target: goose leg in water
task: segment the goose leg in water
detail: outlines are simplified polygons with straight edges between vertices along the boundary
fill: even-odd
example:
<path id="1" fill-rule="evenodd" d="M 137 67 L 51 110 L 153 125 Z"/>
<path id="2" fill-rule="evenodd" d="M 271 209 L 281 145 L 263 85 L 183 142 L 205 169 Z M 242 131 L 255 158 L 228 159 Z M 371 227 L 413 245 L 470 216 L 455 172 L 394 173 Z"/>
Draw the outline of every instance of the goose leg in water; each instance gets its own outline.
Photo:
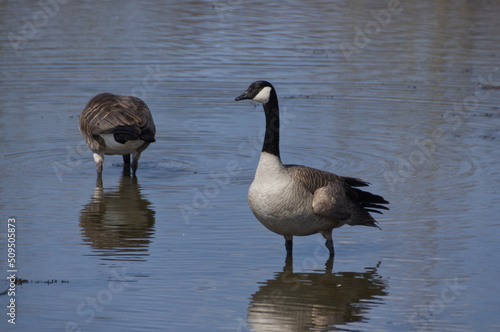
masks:
<path id="1" fill-rule="evenodd" d="M 335 255 L 333 241 L 332 239 L 327 239 L 326 243 L 325 244 L 328 249 L 330 253 L 330 257 L 333 257 Z"/>
<path id="2" fill-rule="evenodd" d="M 125 168 L 129 168 L 130 166 L 130 154 L 125 154 L 127 155 L 123 155 L 124 167 Z"/>
<path id="3" fill-rule="evenodd" d="M 94 153 L 93 156 L 94 160 L 96 164 L 96 170 L 99 178 L 100 177 L 102 176 L 103 169 L 103 166 L 104 156 L 96 153 Z"/>
<path id="4" fill-rule="evenodd" d="M 326 246 L 330 253 L 330 257 L 332 257 L 335 255 L 334 251 L 334 247 L 331 233 L 322 233 L 323 236 L 326 240 L 325 246 Z"/>
<path id="5" fill-rule="evenodd" d="M 291 236 L 285 236 L 285 245 L 287 253 L 287 256 L 292 256 L 293 244 L 293 237 Z"/>
<path id="6" fill-rule="evenodd" d="M 131 157 L 130 159 L 130 154 L 125 154 L 127 155 L 123 155 L 123 159 L 124 163 L 123 168 L 123 172 L 125 175 L 129 175 L 130 173 L 130 168 L 131 162 L 130 164 Z"/>
<path id="7" fill-rule="evenodd" d="M 138 167 L 138 162 L 141 154 L 140 152 L 136 152 L 132 154 L 133 159 L 132 164 L 132 172 L 134 176 Z"/>

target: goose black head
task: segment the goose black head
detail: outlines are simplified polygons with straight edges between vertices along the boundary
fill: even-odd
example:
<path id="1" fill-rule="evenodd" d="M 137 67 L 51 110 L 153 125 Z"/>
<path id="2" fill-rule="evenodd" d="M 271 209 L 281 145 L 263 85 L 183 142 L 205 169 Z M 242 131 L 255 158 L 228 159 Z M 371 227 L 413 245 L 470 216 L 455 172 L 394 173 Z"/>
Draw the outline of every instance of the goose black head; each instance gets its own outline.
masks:
<path id="1" fill-rule="evenodd" d="M 274 89 L 270 83 L 266 81 L 256 81 L 251 84 L 246 91 L 239 96 L 235 98 L 235 101 L 243 100 L 248 99 L 259 102 L 263 104 L 268 103 L 271 97 L 271 93 Z"/>

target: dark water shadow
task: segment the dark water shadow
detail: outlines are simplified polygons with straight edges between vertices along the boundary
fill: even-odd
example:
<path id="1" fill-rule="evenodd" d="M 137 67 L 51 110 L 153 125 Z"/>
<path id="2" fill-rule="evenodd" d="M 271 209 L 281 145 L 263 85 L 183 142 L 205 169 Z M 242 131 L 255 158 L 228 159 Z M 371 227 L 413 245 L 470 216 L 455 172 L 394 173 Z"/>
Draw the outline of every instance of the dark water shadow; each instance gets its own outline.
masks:
<path id="1" fill-rule="evenodd" d="M 365 322 L 371 307 L 382 304 L 384 296 L 388 295 L 387 288 L 389 282 L 376 273 L 380 263 L 375 268 L 366 268 L 366 272 L 340 272 L 332 273 L 333 260 L 327 261 L 325 272 L 313 273 L 294 273 L 292 259 L 288 258 L 282 272 L 276 273 L 274 278 L 264 282 L 257 292 L 252 295 L 248 311 L 248 322 L 253 331 L 287 331 L 330 330 L 340 329 L 342 325 L 354 322 Z"/>
<path id="2" fill-rule="evenodd" d="M 107 192 L 103 189 L 102 180 L 98 178 L 94 192 L 89 203 L 84 205 L 80 213 L 79 224 L 82 230 L 83 243 L 88 244 L 92 247 L 95 254 L 109 260 L 145 260 L 151 239 L 154 235 L 155 216 L 156 212 L 151 208 L 151 202 L 141 196 L 141 188 L 136 177 L 131 177 L 129 172 L 124 172 L 115 191 Z"/>

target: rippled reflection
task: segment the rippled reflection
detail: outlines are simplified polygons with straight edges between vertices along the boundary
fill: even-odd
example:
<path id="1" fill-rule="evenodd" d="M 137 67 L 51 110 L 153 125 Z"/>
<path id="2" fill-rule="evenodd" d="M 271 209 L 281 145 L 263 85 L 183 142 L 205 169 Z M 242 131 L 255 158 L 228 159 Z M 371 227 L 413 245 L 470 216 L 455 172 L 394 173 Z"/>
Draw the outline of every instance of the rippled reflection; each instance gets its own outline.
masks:
<path id="1" fill-rule="evenodd" d="M 327 262 L 326 272 L 317 273 L 294 273 L 291 259 L 287 259 L 283 272 L 276 273 L 275 277 L 264 282 L 260 288 L 253 296 L 249 307 L 248 320 L 251 327 L 256 331 L 296 331 L 321 330 L 348 323 L 367 321 L 366 315 L 372 306 L 382 304 L 382 297 L 387 295 L 387 281 L 377 274 L 378 265 L 373 268 L 367 268 L 365 272 L 343 272 L 331 273 L 333 263 L 331 259 Z"/>
<path id="2" fill-rule="evenodd" d="M 105 192 L 102 185 L 102 180 L 98 180 L 91 201 L 81 209 L 79 224 L 82 230 L 83 242 L 90 244 L 97 254 L 111 260 L 143 260 L 147 253 L 149 244 L 154 233 L 155 212 L 151 207 L 151 203 L 141 195 L 141 189 L 136 177 L 132 177 L 128 174 L 124 173 L 121 178 L 117 190 L 110 192 Z"/>

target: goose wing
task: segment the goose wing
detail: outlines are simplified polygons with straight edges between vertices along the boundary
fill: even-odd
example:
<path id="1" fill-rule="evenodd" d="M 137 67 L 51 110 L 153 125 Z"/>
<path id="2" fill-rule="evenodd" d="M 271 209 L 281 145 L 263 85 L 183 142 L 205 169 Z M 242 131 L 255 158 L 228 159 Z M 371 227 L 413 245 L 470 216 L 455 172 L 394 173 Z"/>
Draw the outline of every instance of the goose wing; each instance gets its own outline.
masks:
<path id="1" fill-rule="evenodd" d="M 389 204 L 383 197 L 355 188 L 368 186 L 369 184 L 361 179 L 349 177 L 342 177 L 332 173 L 312 168 L 301 166 L 292 165 L 287 168 L 294 179 L 300 182 L 304 188 L 313 194 L 312 204 L 313 210 L 316 214 L 324 217 L 342 221 L 350 225 L 364 225 L 377 227 L 375 219 L 370 214 L 370 212 L 381 213 L 379 210 L 389 209 L 382 204 Z"/>
<path id="2" fill-rule="evenodd" d="M 90 135 L 95 136 L 102 134 L 106 134 L 113 133 L 117 142 L 123 143 L 128 140 L 132 140 L 140 138 L 146 141 L 153 142 L 156 129 L 149 109 L 145 103 L 140 99 L 136 97 L 115 95 L 108 93 L 104 93 L 96 96 L 89 101 L 81 115 L 80 123 L 85 122 Z"/>

